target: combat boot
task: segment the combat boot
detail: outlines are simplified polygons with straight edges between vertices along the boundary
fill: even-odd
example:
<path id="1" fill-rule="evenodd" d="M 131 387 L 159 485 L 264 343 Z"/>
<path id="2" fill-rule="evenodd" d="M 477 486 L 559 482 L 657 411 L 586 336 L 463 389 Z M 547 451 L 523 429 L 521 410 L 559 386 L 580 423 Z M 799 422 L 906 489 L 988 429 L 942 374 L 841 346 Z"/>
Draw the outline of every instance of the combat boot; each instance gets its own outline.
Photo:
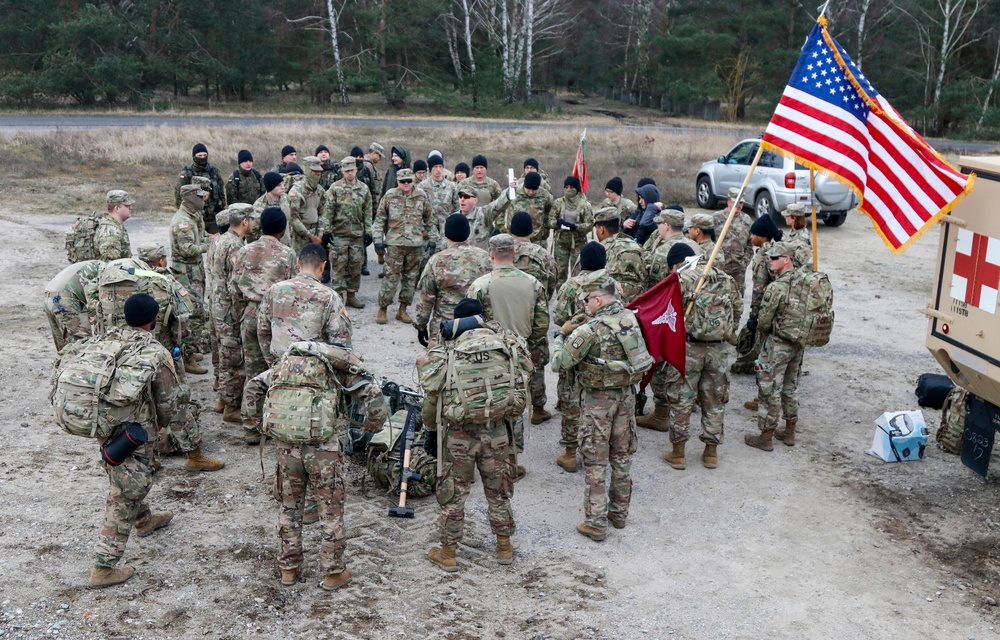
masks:
<path id="1" fill-rule="evenodd" d="M 752 411 L 757 411 L 759 406 L 759 399 L 755 398 L 754 400 L 748 401 L 744 403 L 744 407 Z"/>
<path id="2" fill-rule="evenodd" d="M 552 418 L 552 413 L 545 409 L 544 405 L 533 405 L 531 416 L 531 424 L 536 425 L 540 424 Z"/>
<path id="3" fill-rule="evenodd" d="M 222 469 L 226 464 L 220 460 L 214 459 L 204 456 L 200 447 L 188 452 L 187 453 L 186 467 L 190 470 L 207 471 L 216 471 Z"/>
<path id="4" fill-rule="evenodd" d="M 765 429 L 758 435 L 745 434 L 745 443 L 749 446 L 763 450 L 768 452 L 773 451 L 773 446 L 772 437 L 774 433 L 775 429 Z"/>
<path id="5" fill-rule="evenodd" d="M 220 398 L 219 398 L 216 405 L 210 410 L 210 412 L 217 413 L 223 413 L 227 406 L 225 402 Z"/>
<path id="6" fill-rule="evenodd" d="M 382 325 L 387 324 L 387 307 L 380 306 L 376 318 L 376 323 Z"/>
<path id="7" fill-rule="evenodd" d="M 173 515 L 172 511 L 163 511 L 161 512 L 151 513 L 149 517 L 142 522 L 137 522 L 135 526 L 135 532 L 140 537 L 145 537 L 150 535 L 155 531 L 168 525 L 172 519 Z"/>
<path id="8" fill-rule="evenodd" d="M 706 443 L 702 457 L 704 468 L 713 469 L 717 468 L 717 464 L 718 460 L 717 455 L 717 445 L 713 443 Z"/>
<path id="9" fill-rule="evenodd" d="M 398 309 L 396 316 L 396 320 L 406 324 L 412 324 L 412 318 L 408 314 L 406 309 L 406 305 L 401 303 Z"/>
<path id="10" fill-rule="evenodd" d="M 513 557 L 514 549 L 510 541 L 509 536 L 503 535 L 497 535 L 496 551 L 498 564 L 503 565 L 509 565 L 513 563 Z"/>
<path id="11" fill-rule="evenodd" d="M 207 374 L 208 370 L 207 368 L 199 364 L 194 355 L 194 354 L 184 357 L 184 366 L 185 372 L 197 375 Z"/>
<path id="12" fill-rule="evenodd" d="M 298 579 L 299 568 L 295 568 L 291 569 L 281 569 L 280 572 L 281 577 L 280 582 L 282 586 L 292 586 L 297 583 Z"/>
<path id="13" fill-rule="evenodd" d="M 524 466 L 517 463 L 517 456 L 514 454 L 510 454 L 509 458 L 510 464 L 514 467 L 515 473 L 514 482 L 518 481 L 526 476 L 526 470 Z"/>
<path id="14" fill-rule="evenodd" d="M 607 535 L 605 530 L 600 529 L 593 527 L 585 522 L 578 524 L 577 530 L 579 533 L 595 541 L 600 542 L 605 540 Z"/>
<path id="15" fill-rule="evenodd" d="M 456 559 L 456 545 L 443 545 L 439 547 L 434 547 L 429 550 L 428 555 L 431 561 L 438 565 L 446 572 L 456 572 L 459 570 Z"/>
<path id="16" fill-rule="evenodd" d="M 576 447 L 566 447 L 564 454 L 558 456 L 556 461 L 558 466 L 559 466 L 564 470 L 571 473 L 577 472 Z"/>
<path id="17" fill-rule="evenodd" d="M 102 588 L 123 583 L 130 579 L 135 574 L 135 569 L 127 564 L 120 567 L 94 567 L 90 576 L 89 585 L 90 588 Z"/>
<path id="18" fill-rule="evenodd" d="M 363 309 L 366 305 L 357 298 L 355 292 L 347 292 L 346 305 L 349 307 L 357 309 Z"/>
<path id="19" fill-rule="evenodd" d="M 636 419 L 636 426 L 662 432 L 669 432 L 669 407 L 665 405 L 655 404 L 653 412 L 648 415 L 640 417 Z"/>
<path id="20" fill-rule="evenodd" d="M 797 418 L 785 420 L 785 429 L 775 431 L 774 437 L 780 440 L 787 446 L 795 446 L 795 435 L 797 423 Z"/>
<path id="21" fill-rule="evenodd" d="M 325 576 L 324 580 L 320 585 L 323 590 L 328 591 L 334 591 L 348 584 L 351 580 L 352 576 L 352 572 L 350 568 L 345 567 L 345 569 L 339 573 L 329 574 Z"/>
<path id="22" fill-rule="evenodd" d="M 224 410 L 222 418 L 223 422 L 238 423 L 242 423 L 242 421 L 239 407 L 227 405 Z"/>
<path id="23" fill-rule="evenodd" d="M 669 465 L 673 468 L 679 470 L 683 470 L 686 468 L 684 459 L 685 453 L 685 441 L 672 443 L 672 451 L 663 453 L 661 457 Z"/>

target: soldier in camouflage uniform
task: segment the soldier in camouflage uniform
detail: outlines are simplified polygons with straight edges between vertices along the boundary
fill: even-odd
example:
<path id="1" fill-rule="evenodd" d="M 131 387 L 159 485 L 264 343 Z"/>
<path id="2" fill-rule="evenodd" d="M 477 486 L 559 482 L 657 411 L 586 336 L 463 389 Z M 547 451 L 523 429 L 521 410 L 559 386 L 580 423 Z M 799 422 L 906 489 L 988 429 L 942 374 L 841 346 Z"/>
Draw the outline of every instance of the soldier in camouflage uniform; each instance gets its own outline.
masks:
<path id="1" fill-rule="evenodd" d="M 430 155 L 428 161 L 430 169 L 430 175 L 422 181 L 418 185 L 428 196 L 433 211 L 434 211 L 439 237 L 443 235 L 445 218 L 459 209 L 458 188 L 456 184 L 444 178 L 444 161 L 441 155 Z M 422 264 L 427 264 L 425 259 Z"/>
<path id="2" fill-rule="evenodd" d="M 158 314 L 158 304 L 147 294 L 135 294 L 127 301 L 125 308 L 126 328 L 112 327 L 102 336 L 71 344 L 57 356 L 54 371 L 58 373 L 63 360 L 77 354 L 82 347 L 108 339 L 141 343 L 145 345 L 137 357 L 154 371 L 148 394 L 141 394 L 141 405 L 130 415 L 149 435 L 149 440 L 117 467 L 100 462 L 108 476 L 110 487 L 106 502 L 106 511 L 95 548 L 95 559 L 89 582 L 92 589 L 124 583 L 135 573 L 134 568 L 127 565 L 117 566 L 124 554 L 127 541 L 132 530 L 141 538 L 168 524 L 173 515 L 170 511 L 152 512 L 145 500 L 153 481 L 157 427 L 165 428 L 177 410 L 178 383 L 173 361 L 169 353 L 153 339 L 151 328 Z M 119 425 L 107 438 L 98 440 L 99 448 L 117 437 L 125 427 Z"/>
<path id="3" fill-rule="evenodd" d="M 525 339 L 530 348 L 545 340 L 549 323 L 547 299 L 543 285 L 532 276 L 514 267 L 513 261 L 517 244 L 516 240 L 508 234 L 499 234 L 489 239 L 490 255 L 494 265 L 492 271 L 475 280 L 470 287 L 467 296 L 479 302 L 484 307 L 484 317 L 488 320 L 497 322 L 503 328 Z M 514 451 L 511 455 L 512 462 L 516 462 L 516 455 L 524 449 L 523 420 L 519 416 L 514 423 Z M 517 465 L 517 480 L 527 473 L 522 465 Z"/>
<path id="4" fill-rule="evenodd" d="M 326 191 L 319 184 L 322 173 L 322 168 L 319 158 L 315 156 L 309 156 L 303 159 L 303 166 L 305 173 L 303 180 L 294 184 L 288 194 L 288 200 L 291 211 L 290 224 L 293 251 L 298 254 L 307 243 L 321 244 L 323 235 L 329 231 L 326 225 L 327 219 L 319 214 L 325 206 Z"/>
<path id="5" fill-rule="evenodd" d="M 477 467 L 482 478 L 491 530 L 497 538 L 496 548 L 498 563 L 502 565 L 512 564 L 514 550 L 509 538 L 516 530 L 510 502 L 513 492 L 512 471 L 509 460 L 510 434 L 507 425 L 508 417 L 484 424 L 449 424 L 441 411 L 444 424 L 437 424 L 437 405 L 450 396 L 448 385 L 456 383 L 448 377 L 449 348 L 436 344 L 416 361 L 421 385 L 426 392 L 422 413 L 426 432 L 425 450 L 440 461 L 436 490 L 437 501 L 441 508 L 438 523 L 441 546 L 430 549 L 429 558 L 447 572 L 457 571 L 456 548 L 464 533 L 465 505 Z M 472 345 L 505 333 L 497 323 L 486 322 L 453 338 L 455 348 Z M 483 306 L 477 301 L 464 298 L 455 308 L 455 319 L 483 316 Z M 526 358 L 524 341 L 517 341 L 515 348 L 518 358 Z M 523 407 L 523 378 L 520 386 L 513 385 L 509 393 L 518 394 Z M 491 358 L 503 352 L 488 351 Z M 442 449 L 439 453 L 437 446 L 440 441 Z M 470 412 L 479 407 L 469 407 Z"/>
<path id="6" fill-rule="evenodd" d="M 754 221 L 742 210 L 743 202 L 739 201 L 735 215 L 722 243 L 722 255 L 726 256 L 723 262 L 717 257 L 715 265 L 734 279 L 740 291 L 742 297 L 745 288 L 746 270 L 753 256 L 753 246 L 750 240 L 750 228 Z M 716 212 L 713 217 L 716 229 L 720 231 L 725 225 L 729 212 L 740 192 L 740 188 L 730 188 L 728 193 L 727 208 Z"/>
<path id="7" fill-rule="evenodd" d="M 706 275 L 704 268 L 708 258 L 704 256 L 683 270 L 679 265 L 694 252 L 687 246 L 679 243 L 673 246 L 668 260 L 679 276 L 685 311 L 685 327 L 687 338 L 685 378 L 673 375 L 666 390 L 670 409 L 670 435 L 672 450 L 661 456 L 673 469 L 684 470 L 685 443 L 688 439 L 691 415 L 696 405 L 700 408 L 702 433 L 700 438 L 705 444 L 702 460 L 705 468 L 714 469 L 717 465 L 717 446 L 723 441 L 725 408 L 729 398 L 728 359 L 728 343 L 734 343 L 742 309 L 742 300 L 735 282 L 731 277 L 713 266 Z M 699 292 L 695 292 L 698 282 L 704 275 L 704 283 Z"/>
<path id="8" fill-rule="evenodd" d="M 592 206 L 582 194 L 580 180 L 572 175 L 564 179 L 564 195 L 553 202 L 548 225 L 553 230 L 554 244 L 554 255 L 559 268 L 558 279 L 564 282 L 572 273 L 572 263 L 578 255 L 579 250 L 587 241 L 587 235 L 593 227 L 594 220 Z"/>
<path id="9" fill-rule="evenodd" d="M 441 321 L 453 319 L 454 307 L 466 294 L 472 282 L 492 269 L 492 263 L 488 253 L 467 243 L 470 233 L 470 226 L 467 218 L 460 212 L 447 217 L 444 227 L 445 236 L 448 240 L 448 246 L 430 258 L 417 285 L 418 295 L 413 325 L 418 332 L 418 340 L 424 346 L 428 346 L 429 341 L 438 339 Z"/>
<path id="10" fill-rule="evenodd" d="M 480 206 L 486 207 L 501 196 L 502 190 L 498 182 L 487 175 L 488 163 L 487 158 L 483 155 L 476 155 L 472 161 L 472 175 L 468 177 L 460 183 L 460 186 L 467 186 L 476 190 Z"/>
<path id="11" fill-rule="evenodd" d="M 577 528 L 577 532 L 597 542 L 606 539 L 608 524 L 620 529 L 625 527 L 631 496 L 631 462 L 637 446 L 634 387 L 636 376 L 641 377 L 640 367 L 652 365 L 636 316 L 617 301 L 615 282 L 609 280 L 585 296 L 584 309 L 590 320 L 579 326 L 572 319 L 562 326 L 552 346 L 552 369 L 558 372 L 573 370 L 580 389 L 581 416 L 579 446 L 586 478 L 584 497 L 584 520 Z M 605 475 L 609 464 L 611 468 L 609 487 L 605 483 Z"/>
<path id="12" fill-rule="evenodd" d="M 361 310 L 366 305 L 357 298 L 367 245 L 372 241 L 371 213 L 371 193 L 366 185 L 357 180 L 356 160 L 352 157 L 345 157 L 340 165 L 344 177 L 332 185 L 327 193 L 323 212 L 324 226 L 329 230 L 328 235 L 323 238 L 332 263 L 331 270 L 331 287 L 345 296 L 347 306 Z"/>
<path id="13" fill-rule="evenodd" d="M 199 176 L 207 178 L 209 182 L 208 195 L 203 203 L 202 214 L 202 228 L 210 234 L 219 232 L 215 221 L 215 215 L 226 207 L 226 199 L 225 188 L 221 176 L 216 168 L 208 162 L 208 149 L 203 143 L 196 143 L 192 150 L 192 163 L 185 166 L 179 175 L 175 190 L 175 206 L 181 207 L 184 198 L 180 188 L 186 185 L 193 184 L 192 177 Z"/>
<path id="14" fill-rule="evenodd" d="M 596 238 L 606 247 L 606 268 L 609 275 L 621 286 L 621 301 L 625 306 L 645 290 L 646 268 L 644 264 L 642 248 L 628 235 L 619 232 L 620 224 L 618 211 L 611 206 L 597 211 L 594 215 Z"/>
<path id="15" fill-rule="evenodd" d="M 783 337 L 783 324 L 794 324 L 808 311 L 798 303 L 802 298 L 789 296 L 789 290 L 796 285 L 793 278 L 796 272 L 793 261 L 796 248 L 792 243 L 775 242 L 766 251 L 769 266 L 776 279 L 765 288 L 759 311 L 758 328 L 764 339 L 756 366 L 759 404 L 757 415 L 760 435 L 745 435 L 746 445 L 766 451 L 773 451 L 772 437 L 777 437 L 790 446 L 794 445 L 798 411 L 797 388 L 804 348 L 800 343 Z M 775 432 L 782 414 L 785 419 L 785 429 Z"/>
<path id="16" fill-rule="evenodd" d="M 225 187 L 226 199 L 230 205 L 238 203 L 252 204 L 266 192 L 261 174 L 253 168 L 253 157 L 250 151 L 244 149 L 238 152 L 238 168 L 234 170 Z"/>
<path id="17" fill-rule="evenodd" d="M 517 242 L 513 263 L 516 268 L 534 277 L 543 285 L 547 301 L 553 297 L 557 286 L 556 273 L 557 268 L 554 258 L 541 246 L 532 242 L 533 228 L 531 215 L 521 210 L 512 217 L 510 225 L 510 232 Z M 531 421 L 534 426 L 549 420 L 553 415 L 544 407 L 547 401 L 543 367 L 549 362 L 549 350 L 547 338 L 531 342 L 529 346 L 534 367 L 529 384 L 532 408 Z"/>
<path id="18" fill-rule="evenodd" d="M 62 350 L 67 344 L 91 337 L 92 331 L 88 313 L 88 304 L 86 290 L 88 283 L 95 280 L 102 266 L 102 262 L 97 259 L 75 263 L 65 268 L 46 285 L 44 296 L 44 311 L 48 320 L 57 352 Z"/>
<path id="19" fill-rule="evenodd" d="M 333 183 L 342 179 L 342 167 L 331 160 L 331 153 L 329 149 L 326 145 L 320 144 L 315 151 L 315 156 L 319 159 L 322 173 L 320 179 L 320 184 L 324 190 L 328 190 Z"/>
<path id="20" fill-rule="evenodd" d="M 181 187 L 181 205 L 171 221 L 170 232 L 171 269 L 177 280 L 191 292 L 191 342 L 185 345 L 185 368 L 192 372 L 200 368 L 197 364 L 197 354 L 207 353 L 210 349 L 205 302 L 205 275 L 203 263 L 203 255 L 207 249 L 207 242 L 202 225 L 202 206 L 210 194 L 197 185 L 189 184 Z M 216 226 L 213 213 L 212 226 Z"/>
<path id="21" fill-rule="evenodd" d="M 319 560 L 325 578 L 320 585 L 324 590 L 333 591 L 349 583 L 353 574 L 345 562 L 346 539 L 344 525 L 345 488 L 342 455 L 336 433 L 328 440 L 316 445 L 293 445 L 277 440 L 276 484 L 280 487 L 280 507 L 278 533 L 281 543 L 278 559 L 282 586 L 294 586 L 298 581 L 303 560 L 302 537 L 307 487 L 311 489 L 319 505 L 319 516 L 323 523 L 323 529 Z M 338 384 L 353 400 L 366 407 L 365 420 L 360 429 L 367 433 L 377 433 L 388 418 L 388 408 L 379 386 L 368 372 L 349 372 L 333 369 Z M 260 429 L 265 397 L 281 361 L 273 367 L 248 381 L 244 398 L 243 411 L 248 422 L 256 429 Z M 322 353 L 331 353 L 326 345 L 298 341 L 295 346 Z M 337 421 L 346 429 L 346 415 L 337 415 Z M 337 347 L 337 353 L 351 353 L 346 349 Z"/>
<path id="22" fill-rule="evenodd" d="M 282 175 L 276 172 L 268 172 L 263 177 L 265 193 L 253 203 L 255 214 L 254 222 L 255 222 L 254 230 L 246 239 L 248 244 L 257 240 L 262 236 L 260 220 L 260 215 L 267 207 L 276 207 L 281 209 L 287 219 L 291 219 L 291 209 Z M 282 243 L 291 248 L 291 243 L 287 233 L 282 238 Z"/>
<path id="23" fill-rule="evenodd" d="M 279 241 L 288 226 L 284 213 L 276 207 L 268 207 L 261 215 L 262 237 L 240 249 L 235 255 L 230 286 L 233 303 L 233 317 L 240 319 L 240 332 L 243 349 L 243 362 L 244 374 L 248 380 L 267 369 L 266 363 L 258 337 L 257 327 L 258 309 L 265 294 L 272 284 L 289 279 L 293 275 L 297 260 L 294 252 Z M 249 428 L 245 434 L 246 444 L 258 444 L 259 432 Z"/>
<path id="24" fill-rule="evenodd" d="M 131 257 L 130 242 L 127 231 L 124 227 L 124 222 L 130 218 L 135 201 L 130 194 L 121 190 L 110 190 L 107 195 L 107 215 L 99 218 L 94 234 L 94 247 L 97 259 L 107 261 L 122 258 Z"/>
<path id="25" fill-rule="evenodd" d="M 408 324 L 413 322 L 405 309 L 412 301 L 414 287 L 420 275 L 418 271 L 422 249 L 430 249 L 432 254 L 438 239 L 436 221 L 426 193 L 414 185 L 413 170 L 402 168 L 396 173 L 395 178 L 399 186 L 386 192 L 380 203 L 373 228 L 373 236 L 376 253 L 385 258 L 385 276 L 380 288 L 378 299 L 379 309 L 376 320 L 378 324 L 387 324 L 387 309 L 399 289 L 399 306 L 396 317 L 398 321 Z"/>
<path id="26" fill-rule="evenodd" d="M 605 199 L 598 205 L 598 209 L 610 207 L 615 208 L 619 215 L 619 221 L 622 223 L 631 216 L 637 207 L 636 203 L 627 198 L 622 197 L 623 187 L 624 189 L 622 178 L 615 176 L 606 183 L 605 192 Z"/>
<path id="27" fill-rule="evenodd" d="M 587 295 L 607 282 L 609 278 L 606 269 L 606 251 L 602 244 L 595 242 L 589 242 L 581 248 L 579 261 L 581 269 L 579 274 L 570 278 L 559 289 L 555 296 L 552 307 L 553 322 L 560 327 L 578 316 L 583 319 L 584 309 L 583 300 Z M 567 472 L 577 472 L 577 455 L 580 415 L 580 389 L 575 382 L 575 369 L 564 370 L 560 371 L 557 385 L 558 409 L 561 414 L 561 434 L 559 446 L 565 448 L 565 452 L 557 458 L 557 464 Z"/>

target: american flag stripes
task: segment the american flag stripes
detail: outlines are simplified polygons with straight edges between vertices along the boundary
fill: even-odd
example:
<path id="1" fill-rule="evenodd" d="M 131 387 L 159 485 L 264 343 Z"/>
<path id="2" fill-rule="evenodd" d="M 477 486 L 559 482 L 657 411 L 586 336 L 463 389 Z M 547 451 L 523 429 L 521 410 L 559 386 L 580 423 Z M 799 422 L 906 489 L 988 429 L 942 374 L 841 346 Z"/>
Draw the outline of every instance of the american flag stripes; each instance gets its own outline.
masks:
<path id="1" fill-rule="evenodd" d="M 762 146 L 833 177 L 855 191 L 862 198 L 860 209 L 870 217 L 876 229 L 893 253 L 899 254 L 951 209 L 972 186 L 973 177 L 962 174 L 936 153 L 902 118 L 874 88 L 844 50 L 826 31 L 822 17 L 810 33 L 796 67 L 762 139 Z"/>

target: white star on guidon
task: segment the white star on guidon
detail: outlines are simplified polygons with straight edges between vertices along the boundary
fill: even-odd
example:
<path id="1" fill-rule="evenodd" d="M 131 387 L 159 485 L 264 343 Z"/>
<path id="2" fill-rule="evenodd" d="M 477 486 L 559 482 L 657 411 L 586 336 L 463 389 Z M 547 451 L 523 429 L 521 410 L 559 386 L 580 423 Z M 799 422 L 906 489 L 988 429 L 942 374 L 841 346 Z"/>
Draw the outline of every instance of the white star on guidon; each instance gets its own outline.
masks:
<path id="1" fill-rule="evenodd" d="M 670 300 L 664 313 L 654 320 L 653 320 L 652 325 L 656 325 L 667 324 L 671 331 L 676 331 L 676 326 L 677 314 L 672 304 L 672 300 Z"/>

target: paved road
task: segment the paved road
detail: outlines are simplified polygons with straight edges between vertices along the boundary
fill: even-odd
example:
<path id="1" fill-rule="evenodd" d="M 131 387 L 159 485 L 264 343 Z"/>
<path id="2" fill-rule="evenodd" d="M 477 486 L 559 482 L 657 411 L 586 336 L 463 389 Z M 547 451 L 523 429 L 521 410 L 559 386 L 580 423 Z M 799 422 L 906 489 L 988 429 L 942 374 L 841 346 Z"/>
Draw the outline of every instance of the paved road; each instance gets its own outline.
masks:
<path id="1" fill-rule="evenodd" d="M 424 128 L 447 128 L 464 126 L 495 130 L 503 129 L 518 130 L 551 129 L 581 129 L 581 124 L 544 121 L 536 122 L 501 122 L 481 120 L 421 120 L 357 117 L 244 117 L 222 116 L 90 115 L 54 116 L 18 116 L 0 115 L 0 132 L 35 132 L 103 128 L 121 128 L 155 126 L 187 126 L 194 125 L 217 126 L 262 125 L 281 123 L 303 123 L 335 126 L 354 125 L 393 128 L 417 127 Z M 586 126 L 591 131 L 611 131 L 621 128 L 645 130 L 669 134 L 720 133 L 721 129 L 709 127 L 679 127 L 668 125 L 646 125 L 611 124 Z M 985 153 L 1000 153 L 1000 143 L 955 141 L 939 139 L 927 139 L 937 151 Z M 760 129 L 732 129 L 733 140 L 759 135 Z"/>

